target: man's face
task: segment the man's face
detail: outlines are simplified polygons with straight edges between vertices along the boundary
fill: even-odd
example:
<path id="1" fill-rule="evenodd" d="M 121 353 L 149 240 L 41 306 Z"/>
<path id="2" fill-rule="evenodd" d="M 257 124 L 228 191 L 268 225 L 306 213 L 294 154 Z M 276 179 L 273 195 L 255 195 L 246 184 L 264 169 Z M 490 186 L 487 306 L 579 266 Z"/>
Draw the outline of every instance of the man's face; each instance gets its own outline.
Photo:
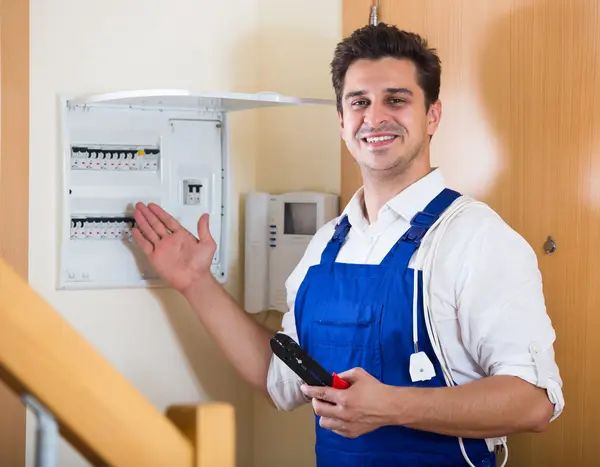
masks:
<path id="1" fill-rule="evenodd" d="M 426 111 L 424 94 L 417 82 L 417 69 L 411 61 L 392 58 L 384 58 L 376 60 L 359 60 L 351 65 L 346 74 L 342 98 L 341 133 L 349 150 L 363 171 L 383 175 L 392 175 L 405 172 L 416 161 L 429 168 L 428 146 L 430 137 L 436 130 L 441 114 L 441 102 L 436 102 Z"/>

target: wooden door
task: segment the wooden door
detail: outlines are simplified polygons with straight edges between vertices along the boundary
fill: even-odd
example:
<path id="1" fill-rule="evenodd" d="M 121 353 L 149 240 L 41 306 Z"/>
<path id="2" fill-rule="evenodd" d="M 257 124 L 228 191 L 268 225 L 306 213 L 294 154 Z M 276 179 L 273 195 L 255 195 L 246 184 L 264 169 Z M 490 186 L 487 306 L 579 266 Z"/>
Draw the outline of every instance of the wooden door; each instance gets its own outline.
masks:
<path id="1" fill-rule="evenodd" d="M 29 148 L 29 2 L 24 0 L 1 0 L 0 5 L 0 188 L 0 256 L 4 259 L 23 277 L 27 277 L 28 265 Z M 0 380 L 0 467 L 23 467 L 25 463 L 25 409 L 19 398 Z"/>
<path id="2" fill-rule="evenodd" d="M 507 222 L 527 239 L 537 254 L 543 277 L 548 310 L 557 332 L 556 353 L 564 384 L 566 407 L 562 416 L 543 434 L 514 436 L 509 438 L 510 466 L 528 467 L 537 466 L 600 466 L 600 444 L 596 443 L 600 428 L 600 399 L 597 394 L 600 383 L 600 186 L 600 4 L 597 0 L 562 1 L 556 0 L 380 0 L 380 20 L 424 35 L 439 52 L 443 63 L 441 98 L 444 106 L 441 127 L 432 140 L 433 164 L 442 167 L 451 185 L 488 203 L 500 213 Z M 343 36 L 368 22 L 371 0 L 344 0 Z M 344 204 L 360 184 L 360 174 L 342 144 L 342 197 Z M 552 255 L 545 254 L 543 246 L 550 235 L 558 247 Z"/>

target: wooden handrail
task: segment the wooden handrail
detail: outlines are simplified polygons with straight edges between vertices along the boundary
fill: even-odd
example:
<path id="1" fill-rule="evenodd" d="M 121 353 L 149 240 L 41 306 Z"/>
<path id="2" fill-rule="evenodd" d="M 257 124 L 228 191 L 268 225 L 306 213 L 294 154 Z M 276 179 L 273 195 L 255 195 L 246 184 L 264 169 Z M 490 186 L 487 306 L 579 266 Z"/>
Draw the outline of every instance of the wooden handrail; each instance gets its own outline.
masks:
<path id="1" fill-rule="evenodd" d="M 227 404 L 202 404 L 196 408 L 174 407 L 165 415 L 157 409 L 32 289 L 0 257 L 0 378 L 19 394 L 26 392 L 34 396 L 52 412 L 57 420 L 63 437 L 94 465 L 161 467 L 233 467 L 233 438 L 234 424 L 232 408 Z M 205 423 L 215 424 L 214 432 L 223 436 L 223 443 L 199 445 L 211 433 Z M 193 414 L 194 431 L 187 433 L 181 422 Z M 204 455 L 208 460 L 201 464 Z"/>
<path id="2" fill-rule="evenodd" d="M 227 404 L 209 404 L 186 406 L 172 406 L 167 411 L 167 415 L 173 422 L 188 438 L 196 448 L 195 462 L 194 467 L 233 467 L 235 463 L 235 423 L 233 406 Z"/>

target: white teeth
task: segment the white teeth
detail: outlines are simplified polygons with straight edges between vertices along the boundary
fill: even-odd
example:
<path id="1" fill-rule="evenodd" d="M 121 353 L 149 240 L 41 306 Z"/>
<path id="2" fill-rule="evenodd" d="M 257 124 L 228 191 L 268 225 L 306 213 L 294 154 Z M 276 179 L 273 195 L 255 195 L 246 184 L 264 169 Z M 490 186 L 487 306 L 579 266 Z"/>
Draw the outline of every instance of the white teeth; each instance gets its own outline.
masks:
<path id="1" fill-rule="evenodd" d="M 374 143 L 386 141 L 390 140 L 395 138 L 395 136 L 380 136 L 382 137 L 366 138 L 366 141 L 370 143 Z"/>

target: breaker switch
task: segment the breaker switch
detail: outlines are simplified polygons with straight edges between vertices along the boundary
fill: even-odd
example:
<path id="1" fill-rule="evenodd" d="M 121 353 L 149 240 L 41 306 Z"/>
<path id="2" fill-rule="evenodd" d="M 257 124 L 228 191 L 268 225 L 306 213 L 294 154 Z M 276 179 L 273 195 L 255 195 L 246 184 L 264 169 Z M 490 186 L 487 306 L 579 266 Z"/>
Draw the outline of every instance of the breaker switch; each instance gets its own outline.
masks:
<path id="1" fill-rule="evenodd" d="M 184 204 L 191 205 L 197 205 L 201 204 L 201 199 L 202 183 L 198 181 L 192 180 L 184 180 Z"/>
<path id="2" fill-rule="evenodd" d="M 157 171 L 159 168 L 159 161 L 161 152 L 160 148 L 156 147 L 141 148 L 139 147 L 119 147 L 98 145 L 90 146 L 84 146 L 78 145 L 71 148 L 71 168 L 77 170 L 104 170 L 108 171 L 117 170 L 132 170 Z"/>
<path id="3" fill-rule="evenodd" d="M 135 225 L 134 217 L 129 216 L 112 216 L 82 217 L 77 217 L 71 218 L 71 239 L 116 239 L 125 238 L 131 241 L 132 237 L 131 231 Z"/>

